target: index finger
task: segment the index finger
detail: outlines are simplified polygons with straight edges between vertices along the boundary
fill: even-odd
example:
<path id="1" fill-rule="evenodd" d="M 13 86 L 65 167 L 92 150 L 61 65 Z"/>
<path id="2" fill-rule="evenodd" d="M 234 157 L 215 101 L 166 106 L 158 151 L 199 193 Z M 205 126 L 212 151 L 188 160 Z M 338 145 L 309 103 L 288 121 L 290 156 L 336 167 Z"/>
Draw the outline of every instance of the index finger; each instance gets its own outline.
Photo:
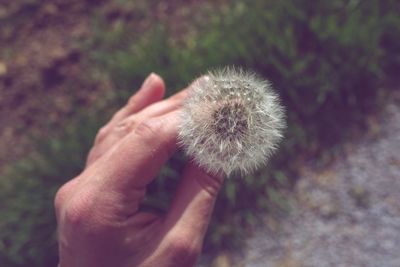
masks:
<path id="1" fill-rule="evenodd" d="M 129 134 L 117 145 L 102 158 L 98 162 L 98 169 L 105 185 L 119 192 L 144 189 L 155 177 L 161 168 L 177 149 L 177 137 L 179 118 L 179 111 L 174 111 L 162 116 L 150 119 L 139 124 L 133 132 Z"/>
<path id="2" fill-rule="evenodd" d="M 165 219 L 165 226 L 172 235 L 176 234 L 180 239 L 189 240 L 193 244 L 200 246 L 206 232 L 218 193 L 222 185 L 224 177 L 220 174 L 215 175 L 211 175 L 198 166 L 193 162 L 189 162 L 183 172 L 181 184 L 178 187 L 175 197 Z"/>

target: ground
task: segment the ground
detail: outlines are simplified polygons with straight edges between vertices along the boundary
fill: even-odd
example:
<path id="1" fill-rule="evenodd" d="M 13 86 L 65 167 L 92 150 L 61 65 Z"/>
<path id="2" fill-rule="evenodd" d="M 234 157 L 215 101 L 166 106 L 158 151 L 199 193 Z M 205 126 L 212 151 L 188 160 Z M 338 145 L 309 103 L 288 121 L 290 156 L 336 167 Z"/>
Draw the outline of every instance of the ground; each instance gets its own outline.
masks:
<path id="1" fill-rule="evenodd" d="M 263 267 L 342 267 L 352 266 L 375 267 L 400 267 L 400 205 L 400 103 L 394 100 L 388 104 L 383 113 L 371 119 L 369 131 L 358 141 L 352 141 L 347 144 L 342 144 L 336 155 L 334 162 L 329 166 L 323 169 L 316 167 L 317 160 L 308 164 L 301 173 L 300 178 L 289 198 L 291 203 L 291 211 L 285 216 L 278 219 L 266 217 L 266 224 L 258 229 L 248 241 L 248 246 L 242 256 L 233 257 L 234 266 Z M 215 266 L 230 266 L 221 264 Z M 392 98 L 398 98 L 398 94 Z"/>
<path id="2" fill-rule="evenodd" d="M 197 10 L 201 7 L 206 8 L 209 1 L 202 2 L 175 0 L 167 3 L 147 1 L 83 0 L 2 0 L 0 4 L 0 85 L 0 174 L 5 166 L 31 152 L 34 147 L 31 141 L 32 136 L 44 139 L 61 131 L 70 118 L 80 116 L 76 113 L 77 107 L 90 111 L 92 105 L 101 105 L 110 101 L 116 91 L 106 73 L 100 71 L 90 56 L 90 52 L 104 45 L 102 41 L 108 33 L 112 35 L 121 24 L 130 29 L 134 29 L 130 41 L 134 42 L 135 38 L 156 22 L 162 21 L 172 29 L 172 33 L 178 36 L 185 31 L 187 26 L 183 21 L 192 19 L 190 10 Z M 101 41 L 95 38 L 102 35 Z M 132 85 L 132 92 L 137 89 Z M 113 111 L 117 107 L 110 107 Z"/>
<path id="3" fill-rule="evenodd" d="M 266 223 L 254 232 L 243 252 L 232 257 L 234 264 L 222 253 L 215 262 L 215 266 L 267 266 L 276 267 L 371 266 L 400 267 L 398 249 L 400 245 L 400 155 L 400 110 L 398 102 L 391 102 L 383 114 L 370 119 L 370 131 L 359 141 L 341 145 L 332 164 L 322 169 L 316 166 L 317 159 L 305 166 L 293 191 L 288 196 L 292 209 L 286 216 L 278 218 L 265 217 Z M 3 166 L 30 152 L 32 148 L 30 136 L 35 135 L 44 138 L 75 114 L 75 106 L 87 107 L 105 98 L 111 87 L 107 80 L 92 76 L 88 69 L 89 60 L 82 46 L 93 37 L 92 16 L 94 12 L 100 12 L 110 25 L 123 16 L 130 23 L 136 21 L 130 10 L 118 8 L 110 1 L 76 0 L 3 0 L 0 5 L 0 174 Z M 152 13 L 155 19 L 161 20 L 171 17 L 172 10 L 176 15 L 171 22 L 178 35 L 184 24 L 179 16 L 189 16 L 180 0 L 174 2 L 180 9 L 160 3 Z M 146 28 L 146 21 L 142 21 L 141 29 Z"/>
<path id="4" fill-rule="evenodd" d="M 88 9 L 86 1 L 71 1 L 67 4 L 63 0 L 51 1 L 46 0 L 42 1 L 26 0 L 22 1 L 5 1 L 0 4 L 0 17 L 2 25 L 0 32 L 0 122 L 1 127 L 0 136 L 0 168 L 15 159 L 24 155 L 31 150 L 30 136 L 41 136 L 45 138 L 55 127 L 59 128 L 74 111 L 74 106 L 78 104 L 82 106 L 89 105 L 95 101 L 104 91 L 104 87 L 90 78 L 88 72 L 85 76 L 85 58 L 77 44 L 82 40 L 90 37 Z"/>

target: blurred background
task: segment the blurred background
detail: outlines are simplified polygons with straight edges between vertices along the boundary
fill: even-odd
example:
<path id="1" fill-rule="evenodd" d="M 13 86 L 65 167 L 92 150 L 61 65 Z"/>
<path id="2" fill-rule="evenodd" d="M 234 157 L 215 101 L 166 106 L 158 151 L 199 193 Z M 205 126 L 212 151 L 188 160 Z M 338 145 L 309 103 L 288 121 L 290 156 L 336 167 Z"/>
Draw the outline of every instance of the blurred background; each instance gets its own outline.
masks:
<path id="1" fill-rule="evenodd" d="M 216 1 L 50 0 L 1 0 L 0 5 L 0 267 L 57 266 L 56 224 L 53 209 L 53 198 L 57 188 L 81 171 L 89 148 L 98 129 L 136 90 L 149 72 L 156 72 L 165 79 L 169 95 L 186 86 L 196 77 L 215 67 L 233 65 L 253 70 L 270 80 L 281 96 L 287 109 L 288 129 L 280 150 L 266 168 L 249 177 L 227 180 L 218 199 L 211 225 L 206 238 L 201 264 L 205 266 L 272 266 L 287 267 L 312 266 L 400 266 L 399 250 L 400 244 L 400 157 L 399 116 L 400 34 L 400 2 L 395 0 L 346 0 L 316 1 L 296 0 Z M 150 186 L 146 205 L 161 212 L 167 208 L 184 162 L 183 156 L 177 153 Z"/>

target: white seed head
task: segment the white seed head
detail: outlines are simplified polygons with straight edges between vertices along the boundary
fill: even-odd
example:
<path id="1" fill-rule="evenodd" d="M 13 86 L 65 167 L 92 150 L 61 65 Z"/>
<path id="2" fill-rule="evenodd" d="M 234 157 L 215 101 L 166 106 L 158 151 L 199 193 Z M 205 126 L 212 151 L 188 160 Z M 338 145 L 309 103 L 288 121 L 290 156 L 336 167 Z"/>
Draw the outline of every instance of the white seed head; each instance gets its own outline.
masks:
<path id="1" fill-rule="evenodd" d="M 246 72 L 241 69 L 227 68 L 221 70 L 210 72 L 205 77 L 198 79 L 192 83 L 189 96 L 184 104 L 179 133 L 179 141 L 188 156 L 192 157 L 197 164 L 212 173 L 224 173 L 228 176 L 233 173 L 248 174 L 266 163 L 271 154 L 276 150 L 279 142 L 282 138 L 282 132 L 286 125 L 285 121 L 284 110 L 280 103 L 279 97 L 273 90 L 269 82 L 260 78 L 253 73 Z"/>

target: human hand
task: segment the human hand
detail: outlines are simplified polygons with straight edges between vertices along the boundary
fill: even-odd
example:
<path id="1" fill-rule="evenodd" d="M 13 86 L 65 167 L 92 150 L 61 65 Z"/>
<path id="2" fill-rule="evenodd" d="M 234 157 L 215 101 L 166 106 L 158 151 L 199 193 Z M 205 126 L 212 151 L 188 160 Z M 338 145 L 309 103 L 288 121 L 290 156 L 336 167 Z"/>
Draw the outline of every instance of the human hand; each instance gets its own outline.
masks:
<path id="1" fill-rule="evenodd" d="M 152 73 L 146 80 L 140 90 L 129 101 L 99 132 L 88 157 L 86 166 L 82 173 L 62 186 L 56 194 L 55 205 L 58 227 L 60 267 L 112 267 L 155 266 L 160 267 L 193 266 L 201 250 L 204 235 L 208 225 L 217 194 L 222 183 L 222 177 L 212 177 L 193 164 L 188 163 L 183 172 L 182 179 L 168 213 L 162 215 L 137 211 L 145 193 L 146 187 L 155 177 L 162 166 L 176 150 L 177 133 L 179 120 L 179 110 L 187 94 L 186 89 L 165 100 L 161 100 L 166 92 L 162 78 Z"/>

